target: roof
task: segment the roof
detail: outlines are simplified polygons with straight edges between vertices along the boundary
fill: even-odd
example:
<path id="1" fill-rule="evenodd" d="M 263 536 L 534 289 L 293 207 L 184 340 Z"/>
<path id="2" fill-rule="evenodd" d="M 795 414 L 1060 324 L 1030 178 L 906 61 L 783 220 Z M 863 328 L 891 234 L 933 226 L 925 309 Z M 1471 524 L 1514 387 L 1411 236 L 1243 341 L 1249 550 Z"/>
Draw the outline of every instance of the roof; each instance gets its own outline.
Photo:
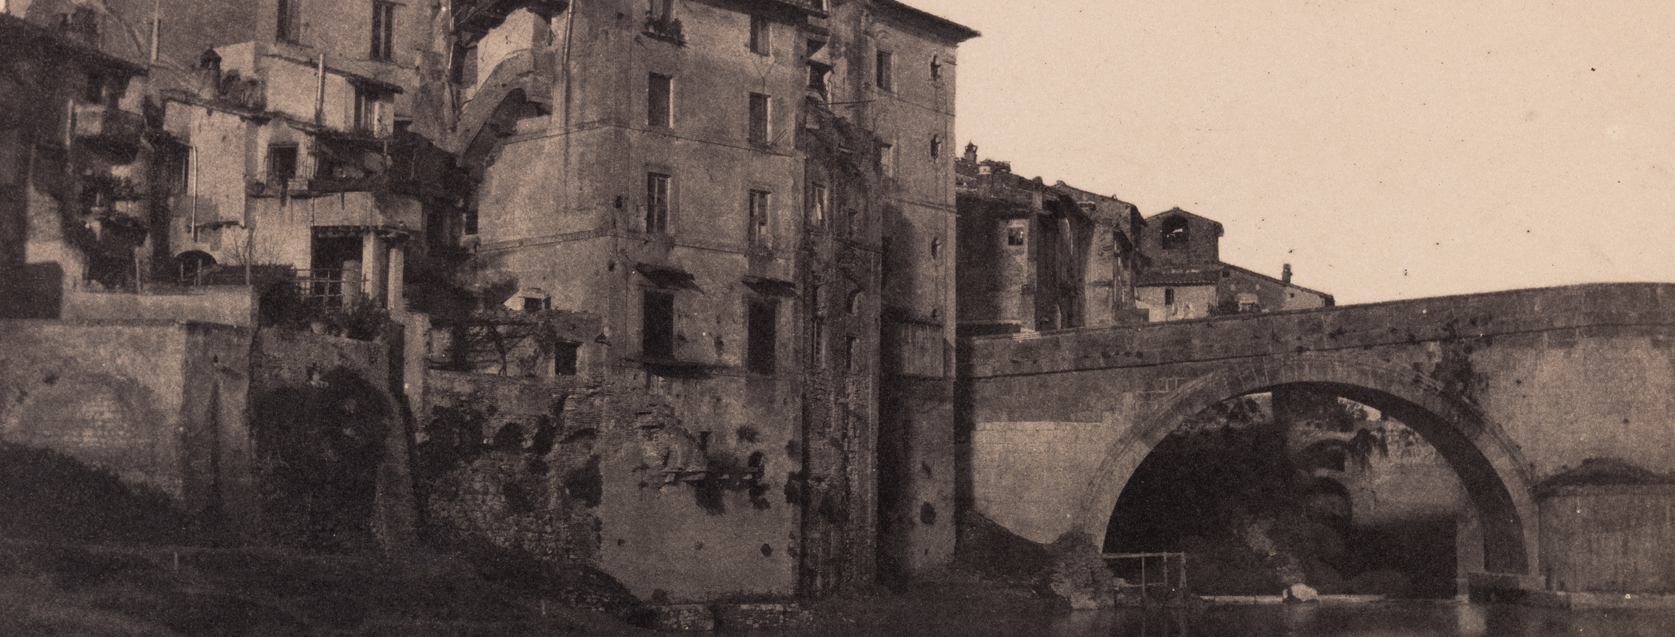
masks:
<path id="1" fill-rule="evenodd" d="M 147 68 L 128 60 L 105 53 L 95 48 L 78 42 L 52 29 L 31 23 L 12 15 L 0 13 L 0 50 L 9 55 L 30 52 L 40 53 L 42 48 L 56 54 L 73 58 L 84 63 L 134 75 L 144 75 Z"/>
<path id="2" fill-rule="evenodd" d="M 970 28 L 941 17 L 894 0 L 873 0 L 874 7 L 883 14 L 924 29 L 933 35 L 944 38 L 955 44 L 980 36 L 980 33 Z"/>
<path id="3" fill-rule="evenodd" d="M 1267 282 L 1290 289 L 1293 289 L 1322 296 L 1329 299 L 1333 296 L 1326 293 L 1283 281 L 1279 279 L 1247 269 L 1242 267 L 1223 263 L 1224 267 L 1238 272 L 1244 275 L 1262 279 Z"/>
<path id="4" fill-rule="evenodd" d="M 1218 263 L 1215 267 L 1203 268 L 1199 267 L 1187 268 L 1177 268 L 1142 271 L 1138 276 L 1135 285 L 1139 287 L 1217 285 L 1224 264 Z"/>
<path id="5" fill-rule="evenodd" d="M 328 64 L 324 67 L 326 72 L 340 76 L 352 83 L 363 85 L 368 88 L 381 90 L 393 93 L 403 93 L 404 89 L 400 85 L 355 73 Z M 302 59 L 279 53 L 269 52 L 264 57 L 276 59 L 313 68 L 318 68 L 319 60 Z"/>
<path id="6" fill-rule="evenodd" d="M 1256 278 L 1286 289 L 1293 289 L 1331 299 L 1332 295 L 1308 288 L 1285 282 L 1279 279 L 1238 266 L 1222 262 L 1217 262 L 1210 266 L 1177 267 L 1142 271 L 1137 275 L 1135 286 L 1142 287 L 1218 285 L 1222 272 L 1228 270 L 1234 271 L 1245 277 Z"/>
<path id="7" fill-rule="evenodd" d="M 1182 209 L 1178 207 L 1174 207 L 1169 210 L 1144 218 L 1149 222 L 1152 220 L 1167 217 L 1186 216 L 1205 221 L 1211 224 L 1216 230 L 1218 234 L 1223 233 L 1223 227 L 1220 222 Z"/>

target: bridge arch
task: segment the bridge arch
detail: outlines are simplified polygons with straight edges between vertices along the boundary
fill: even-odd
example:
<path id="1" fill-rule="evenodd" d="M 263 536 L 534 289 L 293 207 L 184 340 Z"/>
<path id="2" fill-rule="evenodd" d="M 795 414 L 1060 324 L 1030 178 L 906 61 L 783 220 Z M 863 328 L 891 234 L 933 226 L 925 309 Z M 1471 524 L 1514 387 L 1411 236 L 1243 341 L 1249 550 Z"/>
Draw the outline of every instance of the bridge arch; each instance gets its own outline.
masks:
<path id="1" fill-rule="evenodd" d="M 1099 467 L 1084 489 L 1077 514 L 1076 527 L 1090 534 L 1100 547 L 1122 491 L 1137 468 L 1159 443 L 1189 417 L 1227 398 L 1287 388 L 1309 389 L 1341 396 L 1372 407 L 1396 418 L 1423 436 L 1457 473 L 1482 524 L 1485 571 L 1505 573 L 1534 572 L 1537 512 L 1531 489 L 1533 481 L 1519 448 L 1503 430 L 1469 403 L 1448 392 L 1436 380 L 1408 368 L 1326 354 L 1305 353 L 1228 362 L 1172 392 L 1107 447 Z"/>

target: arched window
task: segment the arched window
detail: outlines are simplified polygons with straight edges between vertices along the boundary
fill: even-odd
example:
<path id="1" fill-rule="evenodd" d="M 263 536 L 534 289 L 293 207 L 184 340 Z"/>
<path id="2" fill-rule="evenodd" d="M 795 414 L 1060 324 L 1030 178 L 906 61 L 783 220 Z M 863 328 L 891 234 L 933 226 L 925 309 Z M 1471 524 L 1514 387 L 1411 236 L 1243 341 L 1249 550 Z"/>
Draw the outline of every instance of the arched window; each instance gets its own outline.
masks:
<path id="1" fill-rule="evenodd" d="M 176 256 L 179 281 L 182 285 L 197 285 L 202 283 L 203 275 L 213 269 L 217 263 L 214 257 L 203 251 L 191 250 Z"/>
<path id="2" fill-rule="evenodd" d="M 1161 227 L 1161 243 L 1163 249 L 1179 249 L 1186 248 L 1190 242 L 1189 225 L 1187 218 L 1177 216 L 1165 220 Z"/>
<path id="3" fill-rule="evenodd" d="M 940 135 L 934 134 L 931 136 L 929 150 L 930 159 L 934 161 L 940 159 L 942 154 L 942 140 Z"/>

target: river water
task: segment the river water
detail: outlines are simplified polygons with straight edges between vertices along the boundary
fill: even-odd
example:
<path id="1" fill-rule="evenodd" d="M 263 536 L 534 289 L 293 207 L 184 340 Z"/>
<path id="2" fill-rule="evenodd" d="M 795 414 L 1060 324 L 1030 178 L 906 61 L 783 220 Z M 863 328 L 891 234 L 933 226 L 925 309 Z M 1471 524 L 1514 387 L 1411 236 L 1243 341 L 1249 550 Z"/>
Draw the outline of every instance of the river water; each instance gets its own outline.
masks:
<path id="1" fill-rule="evenodd" d="M 1395 601 L 1358 604 L 1228 605 L 1181 608 L 1121 608 L 1105 610 L 999 614 L 976 608 L 949 607 L 905 609 L 896 616 L 846 627 L 825 627 L 818 631 L 756 631 L 748 634 L 760 636 L 853 635 L 872 637 L 1009 636 L 1036 637 L 1535 637 L 1669 637 L 1675 634 L 1675 609 L 1591 610 L 1562 610 L 1500 604 L 1466 604 L 1449 601 Z"/>

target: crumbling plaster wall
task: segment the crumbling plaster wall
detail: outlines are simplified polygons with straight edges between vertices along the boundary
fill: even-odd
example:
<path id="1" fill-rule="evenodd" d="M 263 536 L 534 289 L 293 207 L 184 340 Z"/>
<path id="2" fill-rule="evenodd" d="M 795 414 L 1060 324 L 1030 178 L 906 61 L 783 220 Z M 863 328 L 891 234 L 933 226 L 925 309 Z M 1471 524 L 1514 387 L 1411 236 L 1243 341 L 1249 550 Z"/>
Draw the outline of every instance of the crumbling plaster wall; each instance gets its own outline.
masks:
<path id="1" fill-rule="evenodd" d="M 536 379 L 431 371 L 429 377 L 430 414 L 419 443 L 420 477 L 431 536 L 453 543 L 484 541 L 556 562 L 579 561 L 599 566 L 643 599 L 702 600 L 730 594 L 788 594 L 794 591 L 798 511 L 789 500 L 790 484 L 801 464 L 793 421 L 783 417 L 785 405 L 796 405 L 796 387 L 768 379 L 734 377 L 698 380 L 626 376 L 610 382 L 595 376 Z M 727 388 L 752 397 L 742 402 L 723 400 Z"/>

